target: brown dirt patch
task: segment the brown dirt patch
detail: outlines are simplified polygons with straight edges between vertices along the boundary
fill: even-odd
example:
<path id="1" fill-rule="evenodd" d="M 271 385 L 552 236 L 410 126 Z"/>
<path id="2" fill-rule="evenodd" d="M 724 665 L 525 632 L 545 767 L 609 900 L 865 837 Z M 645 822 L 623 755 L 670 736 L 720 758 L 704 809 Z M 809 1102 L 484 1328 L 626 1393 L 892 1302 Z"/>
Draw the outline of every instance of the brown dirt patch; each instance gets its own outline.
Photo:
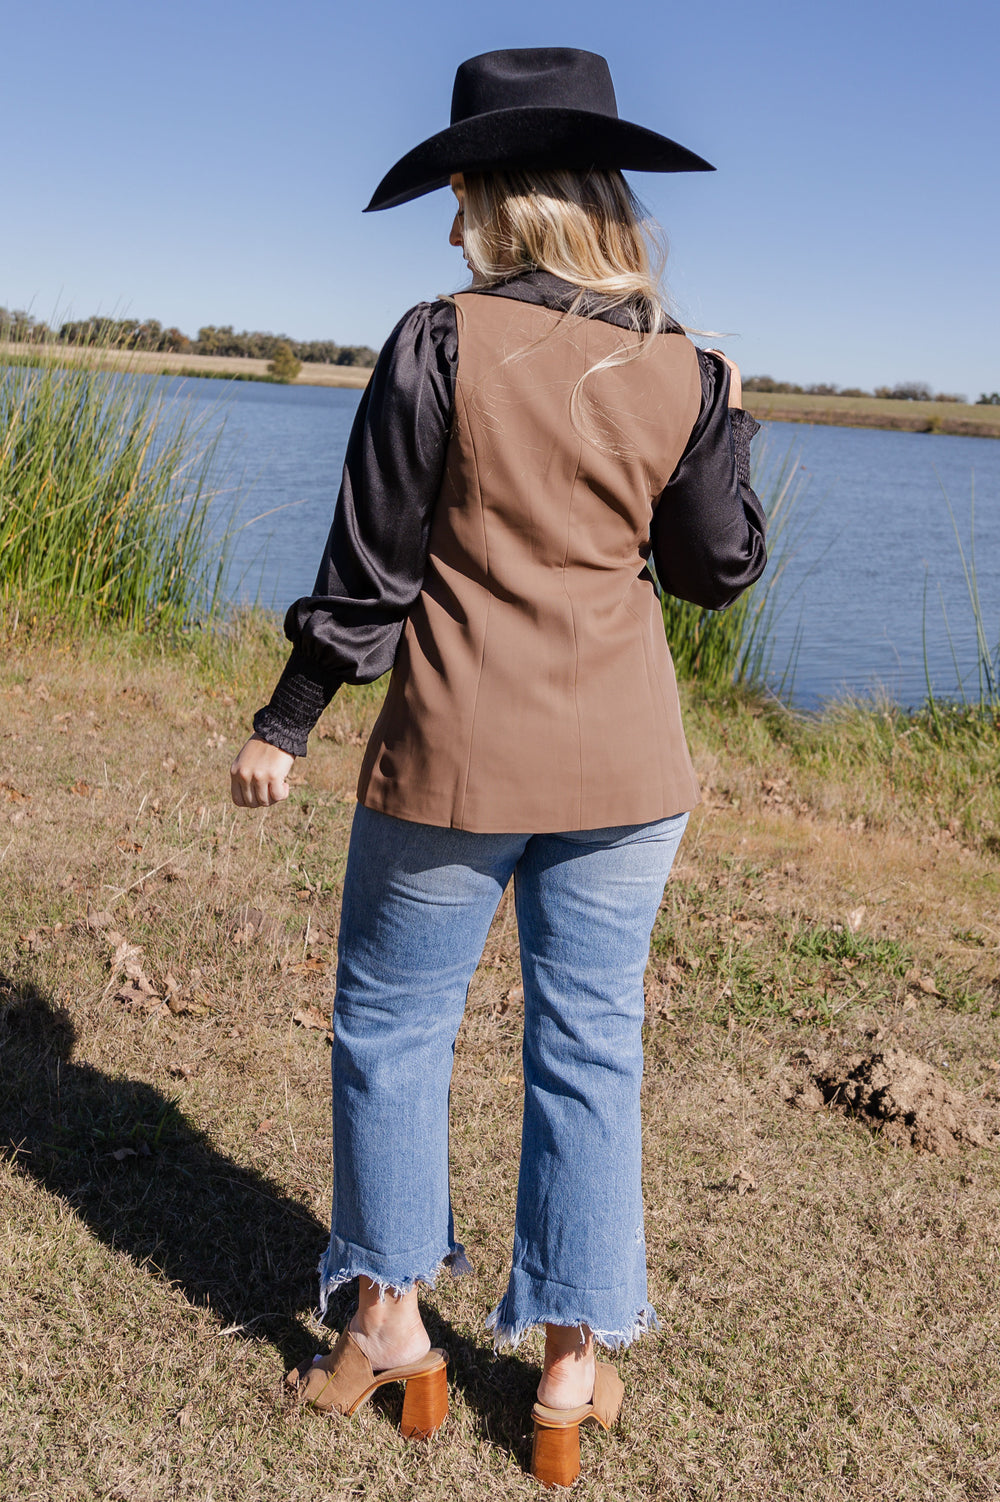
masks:
<path id="1" fill-rule="evenodd" d="M 984 1147 L 998 1136 L 997 1124 L 980 1105 L 971 1102 L 962 1092 L 948 1084 L 940 1072 L 925 1061 L 896 1047 L 866 1055 L 853 1054 L 835 1059 L 828 1055 L 802 1054 L 809 1067 L 809 1078 L 794 1083 L 787 1096 L 791 1105 L 812 1112 L 827 1104 L 859 1118 L 878 1131 L 883 1141 L 947 1157 L 956 1155 L 963 1147 Z"/>

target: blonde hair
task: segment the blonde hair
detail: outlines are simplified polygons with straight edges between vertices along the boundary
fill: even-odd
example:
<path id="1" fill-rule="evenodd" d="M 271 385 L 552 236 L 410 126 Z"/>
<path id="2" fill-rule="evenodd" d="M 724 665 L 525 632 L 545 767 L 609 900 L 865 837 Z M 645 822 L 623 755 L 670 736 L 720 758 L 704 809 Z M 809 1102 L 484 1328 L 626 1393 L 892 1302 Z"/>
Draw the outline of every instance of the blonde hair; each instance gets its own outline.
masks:
<path id="1" fill-rule="evenodd" d="M 658 228 L 649 222 L 619 169 L 534 171 L 527 169 L 464 174 L 462 245 L 479 287 L 492 287 L 522 272 L 542 269 L 580 288 L 568 311 L 590 317 L 611 305 L 627 313 L 626 326 L 639 335 L 591 366 L 576 382 L 570 400 L 570 419 L 581 436 L 608 452 L 624 457 L 632 451 L 626 437 L 600 405 L 587 401 L 586 383 L 600 371 L 632 363 L 652 348 L 652 337 L 668 326 L 676 327 L 664 309 L 657 273 L 666 258 Z M 649 245 L 657 245 L 659 266 L 654 273 Z M 600 307 L 591 306 L 587 292 L 602 294 Z M 526 349 L 505 357 L 517 359 Z"/>
<path id="2" fill-rule="evenodd" d="M 632 313 L 634 329 L 647 333 L 657 333 L 667 321 L 659 286 L 659 272 L 664 257 L 659 243 L 655 272 L 649 250 L 659 233 L 647 220 L 629 185 L 617 169 L 535 171 L 526 169 L 464 174 L 463 248 L 481 286 L 492 286 L 526 270 L 543 269 L 581 288 L 580 304 L 585 291 L 597 292 Z"/>

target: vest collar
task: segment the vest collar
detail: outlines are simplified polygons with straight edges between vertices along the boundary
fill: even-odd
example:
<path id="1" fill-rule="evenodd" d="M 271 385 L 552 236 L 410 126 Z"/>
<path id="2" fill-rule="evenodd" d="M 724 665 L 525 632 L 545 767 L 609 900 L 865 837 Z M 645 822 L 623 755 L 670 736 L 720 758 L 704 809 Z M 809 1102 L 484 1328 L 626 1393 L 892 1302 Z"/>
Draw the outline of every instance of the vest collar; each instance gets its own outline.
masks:
<path id="1" fill-rule="evenodd" d="M 514 276 L 492 287 L 469 289 L 476 295 L 500 296 L 547 307 L 562 312 L 569 312 L 582 291 L 578 285 L 563 279 L 546 270 L 534 269 Z M 594 318 L 622 327 L 635 330 L 640 328 L 636 315 L 630 307 L 617 304 L 602 294 L 586 290 L 576 311 L 582 317 Z M 664 326 L 664 332 L 683 333 L 683 327 L 668 316 Z"/>

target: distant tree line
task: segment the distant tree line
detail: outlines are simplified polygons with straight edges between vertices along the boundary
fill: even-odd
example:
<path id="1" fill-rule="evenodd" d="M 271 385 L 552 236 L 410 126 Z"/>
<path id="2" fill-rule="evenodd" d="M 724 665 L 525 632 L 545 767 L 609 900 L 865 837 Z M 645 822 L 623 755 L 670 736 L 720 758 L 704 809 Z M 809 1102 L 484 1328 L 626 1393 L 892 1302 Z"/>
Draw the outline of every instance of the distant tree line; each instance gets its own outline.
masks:
<path id="1" fill-rule="evenodd" d="M 232 326 L 203 326 L 194 341 L 174 326 L 164 328 L 158 320 L 118 319 L 96 315 L 84 320 L 63 322 L 56 330 L 22 310 L 8 310 L 0 306 L 0 340 L 28 343 L 59 343 L 71 345 L 94 345 L 147 352 L 256 358 L 287 363 L 289 357 L 300 362 L 367 368 L 375 366 L 378 352 L 369 346 L 339 345 L 332 340 L 296 341 L 285 335 L 256 331 L 235 331 Z M 927 382 L 911 381 L 869 390 L 826 383 L 803 385 L 775 380 L 767 375 L 743 377 L 743 390 L 751 392 L 859 398 L 872 397 L 912 401 L 967 402 L 965 394 L 933 392 Z M 976 405 L 1000 405 L 1000 392 L 979 395 Z"/>
<path id="2" fill-rule="evenodd" d="M 777 381 L 769 376 L 743 377 L 742 386 L 745 391 L 782 394 L 805 394 L 821 396 L 841 396 L 855 398 L 871 397 L 912 401 L 928 401 L 966 403 L 968 399 L 964 394 L 940 392 L 934 393 L 928 383 L 916 381 L 898 383 L 893 387 L 881 386 L 871 391 L 856 387 L 841 388 L 834 384 L 813 384 L 804 386 L 793 383 Z M 992 402 L 993 398 L 983 396 L 979 397 L 979 403 Z"/>
<path id="3" fill-rule="evenodd" d="M 377 351 L 368 346 L 341 346 L 333 341 L 297 341 L 286 336 L 254 331 L 237 332 L 230 326 L 206 326 L 198 330 L 198 338 L 191 346 L 191 353 L 222 356 L 240 356 L 273 360 L 281 347 L 287 347 L 295 358 L 303 362 L 370 368 L 377 362 Z"/>
<path id="4" fill-rule="evenodd" d="M 284 335 L 255 331 L 235 331 L 232 326 L 204 326 L 194 341 L 175 327 L 164 328 L 158 320 L 119 319 L 95 315 L 87 319 L 63 322 L 56 330 L 22 310 L 10 311 L 0 306 L 0 339 L 28 343 L 57 343 L 80 346 L 92 345 L 145 352 L 244 357 L 273 360 L 280 351 L 289 350 L 294 358 L 303 362 L 369 368 L 376 363 L 377 351 L 368 346 L 340 345 L 331 340 L 296 341 Z"/>

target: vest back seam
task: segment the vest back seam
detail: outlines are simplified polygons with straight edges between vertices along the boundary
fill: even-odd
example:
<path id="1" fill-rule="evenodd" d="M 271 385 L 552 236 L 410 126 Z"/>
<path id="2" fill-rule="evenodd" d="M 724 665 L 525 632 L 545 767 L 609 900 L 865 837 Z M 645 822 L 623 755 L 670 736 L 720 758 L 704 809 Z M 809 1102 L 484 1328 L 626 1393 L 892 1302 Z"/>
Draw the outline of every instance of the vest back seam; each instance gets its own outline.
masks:
<path id="1" fill-rule="evenodd" d="M 465 771 L 460 802 L 454 813 L 455 823 L 462 828 L 472 771 L 473 751 L 481 686 L 489 633 L 489 627 L 493 598 L 492 589 L 486 588 L 487 600 L 472 709 L 466 746 Z M 482 527 L 485 578 L 490 579 L 488 538 L 479 463 L 472 424 L 468 419 L 468 409 L 465 393 L 456 375 L 455 401 L 456 411 L 456 429 L 458 424 L 457 408 L 460 400 L 465 420 L 465 429 L 468 435 L 468 451 L 471 456 L 475 474 L 476 495 Z"/>
<path id="2" fill-rule="evenodd" d="M 574 648 L 573 700 L 577 732 L 578 779 L 577 802 L 577 816 L 578 826 L 582 826 L 584 799 L 584 768 L 583 729 L 579 700 L 580 655 L 575 602 L 566 582 L 566 573 L 571 541 L 575 499 L 580 477 L 584 439 L 582 433 L 577 433 L 577 458 L 572 483 L 570 487 L 567 513 L 565 550 L 561 571 L 561 582 L 569 606 Z M 584 345 L 584 364 L 586 368 L 588 339 L 585 334 Z"/>

